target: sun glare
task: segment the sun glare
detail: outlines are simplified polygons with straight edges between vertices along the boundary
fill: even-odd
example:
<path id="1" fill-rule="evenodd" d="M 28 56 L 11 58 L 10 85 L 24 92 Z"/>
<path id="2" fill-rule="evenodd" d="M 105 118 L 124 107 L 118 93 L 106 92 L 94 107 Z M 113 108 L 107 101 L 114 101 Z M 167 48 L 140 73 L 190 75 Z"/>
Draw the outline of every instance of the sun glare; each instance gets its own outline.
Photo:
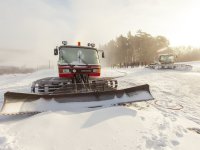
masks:
<path id="1" fill-rule="evenodd" d="M 185 9 L 177 19 L 173 21 L 173 28 L 168 32 L 172 34 L 168 35 L 171 42 L 172 47 L 173 46 L 188 45 L 196 47 L 200 47 L 200 37 L 199 39 L 200 31 L 200 21 L 198 15 L 200 14 L 200 10 L 195 7 L 197 6 L 194 6 L 189 9 Z"/>

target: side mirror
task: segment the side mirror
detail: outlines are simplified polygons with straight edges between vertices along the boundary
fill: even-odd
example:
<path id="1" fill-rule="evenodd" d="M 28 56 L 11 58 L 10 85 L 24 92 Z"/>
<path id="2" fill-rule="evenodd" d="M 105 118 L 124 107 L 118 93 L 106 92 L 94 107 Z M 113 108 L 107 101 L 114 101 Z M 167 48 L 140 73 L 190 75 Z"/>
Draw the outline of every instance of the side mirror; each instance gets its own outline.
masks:
<path id="1" fill-rule="evenodd" d="M 105 55 L 103 51 L 102 54 L 102 58 L 105 58 Z"/>
<path id="2" fill-rule="evenodd" d="M 58 49 L 54 49 L 54 55 L 58 55 Z"/>

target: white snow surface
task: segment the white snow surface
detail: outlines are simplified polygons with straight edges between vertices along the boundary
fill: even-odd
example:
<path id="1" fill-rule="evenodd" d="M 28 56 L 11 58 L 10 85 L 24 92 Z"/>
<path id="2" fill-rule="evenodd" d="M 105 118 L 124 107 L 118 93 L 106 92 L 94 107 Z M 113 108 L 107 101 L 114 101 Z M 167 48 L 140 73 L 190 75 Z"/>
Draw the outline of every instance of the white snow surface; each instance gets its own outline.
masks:
<path id="1" fill-rule="evenodd" d="M 118 77 L 119 88 L 123 88 L 149 83 L 151 92 L 155 99 L 151 101 L 135 103 L 128 107 L 120 106 L 104 108 L 92 109 L 85 111 L 76 112 L 58 111 L 51 111 L 33 115 L 0 116 L 0 150 L 63 150 L 67 149 L 74 150 L 135 150 L 133 149 L 142 150 L 148 149 L 163 150 L 196 150 L 200 149 L 200 66 L 200 62 L 191 62 L 187 63 L 193 66 L 193 70 L 189 71 L 159 70 L 153 70 L 141 67 L 137 68 L 116 69 L 104 68 L 102 76 L 113 76 Z M 31 82 L 44 77 L 57 76 L 57 70 L 44 70 L 35 73 L 23 75 L 24 74 L 6 75 L 0 76 L 0 106 L 3 101 L 3 96 L 6 91 L 30 92 Z"/>

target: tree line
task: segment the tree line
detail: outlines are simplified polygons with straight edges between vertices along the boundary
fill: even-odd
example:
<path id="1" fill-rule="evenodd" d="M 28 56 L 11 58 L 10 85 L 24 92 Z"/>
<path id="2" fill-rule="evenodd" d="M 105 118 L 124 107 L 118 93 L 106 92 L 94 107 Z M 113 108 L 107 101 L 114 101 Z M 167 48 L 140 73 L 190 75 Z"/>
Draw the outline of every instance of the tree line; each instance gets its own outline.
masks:
<path id="1" fill-rule="evenodd" d="M 34 69 L 30 68 L 22 67 L 8 66 L 0 66 L 0 75 L 7 74 L 20 74 L 18 73 L 22 74 L 20 73 L 24 74 L 27 73 L 31 73 L 35 71 Z"/>
<path id="2" fill-rule="evenodd" d="M 106 58 L 106 65 L 111 66 L 115 65 L 132 64 L 149 64 L 153 62 L 154 62 L 155 58 L 158 54 L 158 52 L 164 48 L 166 49 L 165 52 L 169 53 L 173 53 L 177 55 L 177 61 L 187 61 L 200 60 L 200 49 L 196 49 L 189 47 L 184 47 L 169 48 L 169 40 L 164 36 L 158 35 L 160 36 L 151 36 L 153 35 L 147 33 L 140 30 L 138 31 L 137 31 L 135 35 L 132 35 L 131 32 L 128 32 L 127 36 L 125 36 L 121 35 L 114 40 L 109 41 L 108 43 L 102 46 L 100 46 L 100 48 L 105 50 Z"/>
<path id="3" fill-rule="evenodd" d="M 180 46 L 182 47 L 177 47 L 173 48 L 174 53 L 177 55 L 177 60 L 178 62 L 193 61 L 199 61 L 200 59 L 200 48 L 196 48 L 189 46 L 185 47 L 187 46 Z"/>

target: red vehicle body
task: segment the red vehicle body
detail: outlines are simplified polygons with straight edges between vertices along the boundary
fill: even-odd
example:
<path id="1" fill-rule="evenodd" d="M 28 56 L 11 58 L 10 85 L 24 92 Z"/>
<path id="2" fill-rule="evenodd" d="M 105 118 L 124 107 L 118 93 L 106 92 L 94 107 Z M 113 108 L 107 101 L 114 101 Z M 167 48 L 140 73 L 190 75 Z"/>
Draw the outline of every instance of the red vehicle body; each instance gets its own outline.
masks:
<path id="1" fill-rule="evenodd" d="M 100 65 L 96 65 L 80 66 L 74 66 L 62 65 L 58 65 L 59 71 L 59 77 L 69 78 L 73 78 L 75 75 L 76 74 L 86 74 L 91 77 L 96 77 L 100 76 L 101 67 Z M 69 69 L 71 71 L 66 73 L 65 70 L 65 69 Z M 76 72 L 74 72 L 72 71 L 76 70 Z"/>

